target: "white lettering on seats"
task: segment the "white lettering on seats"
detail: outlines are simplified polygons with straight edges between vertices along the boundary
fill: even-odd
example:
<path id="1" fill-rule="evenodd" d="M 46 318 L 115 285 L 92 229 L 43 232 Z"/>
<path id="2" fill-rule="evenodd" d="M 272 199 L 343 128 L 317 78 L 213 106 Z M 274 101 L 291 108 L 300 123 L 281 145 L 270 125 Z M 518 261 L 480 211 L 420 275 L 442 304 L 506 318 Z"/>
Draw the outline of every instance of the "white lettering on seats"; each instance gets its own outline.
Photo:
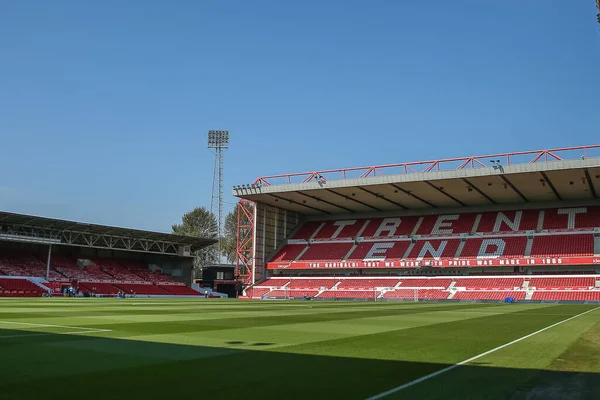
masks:
<path id="1" fill-rule="evenodd" d="M 374 243 L 373 245 L 367 254 L 364 260 L 385 260 L 387 250 L 393 247 L 395 243 L 386 242 L 381 243 Z"/>
<path id="2" fill-rule="evenodd" d="M 448 242 L 448 241 L 444 240 L 443 242 L 442 240 L 439 246 L 436 250 L 431 243 L 432 242 L 426 241 L 424 244 L 417 258 L 418 260 L 422 260 L 428 252 L 432 257 L 432 258 L 437 259 L 441 258 L 443 252 Z"/>
<path id="3" fill-rule="evenodd" d="M 395 235 L 397 229 L 401 223 L 401 218 L 387 218 L 382 221 L 374 236 L 378 237 L 382 236 L 382 232 L 388 232 L 386 236 L 391 237 Z"/>
<path id="4" fill-rule="evenodd" d="M 455 221 L 459 219 L 460 215 L 458 214 L 453 214 L 449 215 L 440 215 L 437 220 L 432 230 L 432 234 L 453 234 L 452 226 L 452 222 L 449 221 Z M 451 228 L 449 229 L 443 229 L 445 228 Z"/>
<path id="5" fill-rule="evenodd" d="M 503 239 L 484 239 L 482 243 L 478 252 L 478 258 L 493 258 L 498 257 L 503 255 L 506 243 Z"/>
<path id="6" fill-rule="evenodd" d="M 507 226 L 513 231 L 519 231 L 522 215 L 522 211 L 516 211 L 514 219 L 510 220 L 503 212 L 498 212 L 493 230 L 493 232 L 498 232 L 502 231 L 502 225 L 503 223 Z"/>
<path id="7" fill-rule="evenodd" d="M 343 220 L 341 221 L 334 221 L 333 225 L 338 227 L 334 233 L 331 237 L 332 238 L 337 238 L 345 227 L 348 226 L 356 224 L 356 220 Z"/>
<path id="8" fill-rule="evenodd" d="M 568 215 L 568 224 L 567 228 L 570 229 L 574 229 L 575 227 L 575 222 L 576 214 L 583 213 L 587 213 L 587 208 L 585 207 L 580 207 L 578 208 L 566 208 L 558 209 L 558 214 L 561 215 Z"/>

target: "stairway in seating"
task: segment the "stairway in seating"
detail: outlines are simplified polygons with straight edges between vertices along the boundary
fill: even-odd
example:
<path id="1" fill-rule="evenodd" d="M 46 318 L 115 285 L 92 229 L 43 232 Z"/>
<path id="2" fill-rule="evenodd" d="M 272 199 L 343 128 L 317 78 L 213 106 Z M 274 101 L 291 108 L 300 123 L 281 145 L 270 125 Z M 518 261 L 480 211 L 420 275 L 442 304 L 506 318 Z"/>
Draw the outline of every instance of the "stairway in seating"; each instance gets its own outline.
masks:
<path id="1" fill-rule="evenodd" d="M 299 253 L 293 261 L 295 262 L 299 260 L 308 250 L 311 247 L 308 245 L 306 245 L 304 249 Z"/>
<path id="2" fill-rule="evenodd" d="M 451 299 L 456 295 L 454 294 L 458 293 L 458 290 L 452 290 L 449 295 L 446 299 Z"/>
<path id="3" fill-rule="evenodd" d="M 526 246 L 524 252 L 524 256 L 526 257 L 530 257 L 531 255 L 532 248 L 533 244 L 533 239 L 532 237 L 528 237 L 527 239 Z"/>
<path id="4" fill-rule="evenodd" d="M 358 244 L 356 243 L 354 243 L 354 244 L 343 258 L 342 261 L 347 261 L 350 257 L 356 248 L 357 248 Z"/>
<path id="5" fill-rule="evenodd" d="M 466 241 L 465 241 L 461 239 L 461 240 L 455 252 L 454 257 L 456 258 L 460 258 L 461 255 L 464 247 L 466 243 Z"/>
<path id="6" fill-rule="evenodd" d="M 528 290 L 525 297 L 525 300 L 531 300 L 533 296 L 534 292 L 534 290 Z"/>
<path id="7" fill-rule="evenodd" d="M 529 278 L 525 278 L 522 284 L 521 289 L 528 289 L 530 284 L 530 280 Z"/>
<path id="8" fill-rule="evenodd" d="M 51 292 L 51 289 L 43 284 L 47 281 L 44 280 L 42 281 L 33 277 L 27 277 L 24 279 L 26 279 L 42 289 L 45 292 Z"/>

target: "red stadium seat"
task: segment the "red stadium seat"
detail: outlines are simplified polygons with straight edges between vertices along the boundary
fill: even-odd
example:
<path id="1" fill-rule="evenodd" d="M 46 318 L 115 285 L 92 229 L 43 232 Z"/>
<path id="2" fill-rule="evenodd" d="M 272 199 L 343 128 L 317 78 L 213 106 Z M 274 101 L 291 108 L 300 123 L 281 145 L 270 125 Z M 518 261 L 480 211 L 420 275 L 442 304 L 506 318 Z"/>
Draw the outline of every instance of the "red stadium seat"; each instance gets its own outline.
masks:
<path id="1" fill-rule="evenodd" d="M 600 228 L 600 206 L 571 208 L 434 215 L 348 220 L 333 220 L 321 222 L 306 222 L 292 239 L 300 240 L 283 247 L 269 263 L 287 262 L 292 269 L 296 263 L 306 270 L 309 263 L 358 263 L 354 268 L 370 261 L 386 261 L 428 263 L 432 261 L 447 260 L 446 266 L 453 260 L 524 259 L 531 257 L 541 259 L 547 258 L 592 257 L 599 250 L 594 248 L 593 228 Z M 306 241 L 310 238 L 316 239 L 307 247 Z M 352 240 L 358 237 L 357 244 Z"/>

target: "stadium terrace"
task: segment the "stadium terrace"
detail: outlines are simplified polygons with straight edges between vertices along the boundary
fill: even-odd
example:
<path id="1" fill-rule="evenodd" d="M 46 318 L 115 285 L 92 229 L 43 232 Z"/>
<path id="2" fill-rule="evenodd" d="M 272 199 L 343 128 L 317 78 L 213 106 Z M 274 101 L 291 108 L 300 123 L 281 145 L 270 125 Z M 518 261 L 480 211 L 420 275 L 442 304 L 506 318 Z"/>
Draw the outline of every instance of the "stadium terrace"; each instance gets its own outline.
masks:
<path id="1" fill-rule="evenodd" d="M 74 222 L 41 217 L 0 212 L 0 297 L 78 296 L 83 297 L 154 297 L 225 296 L 192 285 L 191 272 L 193 261 L 192 253 L 216 241 L 154 232 Z"/>
<path id="2" fill-rule="evenodd" d="M 252 185 L 235 185 L 232 193 L 240 198 L 240 215 L 237 272 L 246 284 L 246 297 L 259 299 L 309 297 L 316 299 L 500 300 L 510 297 L 528 301 L 600 301 L 600 145 L 593 145 L 356 168 L 340 169 L 260 177 Z M 495 282 L 502 282 L 506 276 L 514 277 L 513 286 L 499 290 Z M 444 284 L 434 286 L 411 280 L 445 278 Z M 345 279 L 360 279 L 360 288 L 345 287 Z M 585 285 L 572 287 L 573 275 L 585 279 Z M 484 286 L 462 285 L 468 277 L 473 284 L 483 277 Z M 492 299 L 488 291 L 491 286 L 496 292 Z"/>

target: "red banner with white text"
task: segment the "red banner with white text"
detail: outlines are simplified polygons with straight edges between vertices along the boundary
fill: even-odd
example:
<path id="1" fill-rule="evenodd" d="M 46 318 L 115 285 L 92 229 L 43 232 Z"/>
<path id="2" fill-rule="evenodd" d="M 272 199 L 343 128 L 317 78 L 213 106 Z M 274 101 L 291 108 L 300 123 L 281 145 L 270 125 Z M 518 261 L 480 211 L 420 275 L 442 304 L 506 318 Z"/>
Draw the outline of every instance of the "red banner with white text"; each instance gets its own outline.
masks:
<path id="1" fill-rule="evenodd" d="M 481 267 L 526 266 L 565 265 L 600 265 L 600 256 L 596 257 L 555 257 L 537 258 L 533 257 L 523 258 L 501 258 L 479 259 L 451 259 L 429 260 L 393 260 L 349 261 L 339 262 L 325 261 L 280 263 L 267 263 L 267 269 L 380 269 L 403 268 L 440 267 Z"/>

